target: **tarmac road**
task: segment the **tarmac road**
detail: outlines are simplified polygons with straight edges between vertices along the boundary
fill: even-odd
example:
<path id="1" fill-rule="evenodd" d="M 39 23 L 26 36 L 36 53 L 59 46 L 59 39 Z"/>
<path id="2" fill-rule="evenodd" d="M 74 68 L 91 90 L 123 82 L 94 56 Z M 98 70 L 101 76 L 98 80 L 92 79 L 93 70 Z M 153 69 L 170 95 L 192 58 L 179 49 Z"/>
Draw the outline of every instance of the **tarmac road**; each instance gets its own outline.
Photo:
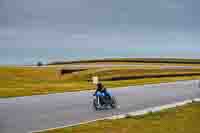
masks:
<path id="1" fill-rule="evenodd" d="M 154 85 L 137 86 L 131 87 L 124 87 L 120 89 L 112 89 L 110 90 L 117 98 L 120 107 L 119 109 L 100 111 L 96 111 L 92 110 L 92 103 L 91 105 L 93 91 L 75 92 L 71 92 L 56 94 L 33 96 L 21 97 L 4 99 L 0 99 L 0 133 L 27 133 L 27 132 L 60 126 L 75 124 L 81 122 L 92 120 L 113 115 L 126 113 L 160 105 L 168 104 L 185 100 L 193 98 L 200 98 L 200 88 L 198 88 L 198 81 L 178 81 L 180 82 L 166 83 Z"/>

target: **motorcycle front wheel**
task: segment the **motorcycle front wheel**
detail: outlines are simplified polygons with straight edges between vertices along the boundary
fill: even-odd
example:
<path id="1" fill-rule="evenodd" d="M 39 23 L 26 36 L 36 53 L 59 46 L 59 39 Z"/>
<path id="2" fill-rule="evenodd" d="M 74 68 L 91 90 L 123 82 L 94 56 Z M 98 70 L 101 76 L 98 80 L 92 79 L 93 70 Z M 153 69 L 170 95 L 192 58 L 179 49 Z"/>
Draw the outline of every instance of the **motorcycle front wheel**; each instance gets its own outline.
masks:
<path id="1" fill-rule="evenodd" d="M 94 99 L 93 102 L 93 106 L 96 111 L 99 110 L 100 110 L 100 105 L 98 103 L 97 99 Z"/>

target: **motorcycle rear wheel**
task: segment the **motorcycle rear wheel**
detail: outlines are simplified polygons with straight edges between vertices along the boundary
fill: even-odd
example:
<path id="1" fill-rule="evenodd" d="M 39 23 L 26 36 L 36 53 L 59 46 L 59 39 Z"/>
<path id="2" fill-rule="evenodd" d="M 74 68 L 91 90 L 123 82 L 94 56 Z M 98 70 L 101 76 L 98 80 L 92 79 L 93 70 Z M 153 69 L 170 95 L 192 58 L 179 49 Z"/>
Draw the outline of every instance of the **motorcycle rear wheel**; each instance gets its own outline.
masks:
<path id="1" fill-rule="evenodd" d="M 113 108 L 117 108 L 117 102 L 115 97 L 113 95 L 111 98 L 111 107 Z"/>

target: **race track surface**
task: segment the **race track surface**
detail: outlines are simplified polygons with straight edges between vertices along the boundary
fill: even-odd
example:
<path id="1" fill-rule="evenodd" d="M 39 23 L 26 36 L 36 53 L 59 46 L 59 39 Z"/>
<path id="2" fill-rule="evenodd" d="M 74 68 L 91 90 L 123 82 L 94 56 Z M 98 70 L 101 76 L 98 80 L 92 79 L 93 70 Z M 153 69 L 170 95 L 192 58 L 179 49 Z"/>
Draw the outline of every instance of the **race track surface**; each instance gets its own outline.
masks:
<path id="1" fill-rule="evenodd" d="M 0 133 L 26 133 L 32 131 L 61 126 L 69 125 L 92 120 L 104 117 L 106 117 L 118 114 L 122 114 L 143 109 L 150 107 L 159 106 L 159 105 L 168 104 L 194 98 L 200 97 L 200 88 L 198 88 L 198 81 L 178 81 L 180 82 L 158 84 L 156 85 L 150 85 L 129 87 L 125 87 L 118 89 L 112 89 L 110 90 L 117 98 L 120 107 L 119 109 L 100 111 L 94 111 L 92 108 L 92 98 L 93 91 L 77 92 L 70 92 L 59 94 L 55 94 L 35 96 L 31 96 L 14 98 L 4 99 L 0 99 Z"/>

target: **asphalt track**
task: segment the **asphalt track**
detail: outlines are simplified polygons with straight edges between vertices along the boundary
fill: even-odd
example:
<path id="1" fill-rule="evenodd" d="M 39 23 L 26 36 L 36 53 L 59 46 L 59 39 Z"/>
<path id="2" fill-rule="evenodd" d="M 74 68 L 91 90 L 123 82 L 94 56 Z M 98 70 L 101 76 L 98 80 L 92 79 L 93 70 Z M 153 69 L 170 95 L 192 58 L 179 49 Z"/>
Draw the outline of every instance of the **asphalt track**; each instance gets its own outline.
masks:
<path id="1" fill-rule="evenodd" d="M 92 91 L 76 92 L 70 92 L 58 94 L 43 95 L 37 96 L 32 96 L 12 98 L 6 99 L 0 99 L 0 133 L 26 133 L 32 131 L 61 126 L 69 125 L 101 118 L 104 117 L 108 117 L 113 115 L 122 114 L 147 108 L 152 107 L 163 105 L 190 99 L 200 97 L 200 88 L 198 88 L 198 81 L 178 81 L 180 82 L 166 83 L 154 85 L 137 86 L 131 87 L 124 87 L 120 89 L 109 90 L 117 97 L 120 107 L 119 109 L 100 111 L 97 112 L 92 110 L 92 106 L 91 102 L 92 98 Z"/>

